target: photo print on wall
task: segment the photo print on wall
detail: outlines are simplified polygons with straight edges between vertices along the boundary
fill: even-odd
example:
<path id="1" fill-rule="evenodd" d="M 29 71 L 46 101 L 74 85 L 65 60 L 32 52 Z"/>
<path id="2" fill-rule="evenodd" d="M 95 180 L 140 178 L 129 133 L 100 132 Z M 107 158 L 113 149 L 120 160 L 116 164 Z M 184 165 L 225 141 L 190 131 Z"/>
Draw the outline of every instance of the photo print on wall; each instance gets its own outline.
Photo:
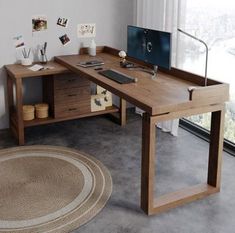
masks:
<path id="1" fill-rule="evenodd" d="M 24 48 L 25 47 L 25 43 L 22 35 L 18 35 L 20 36 L 17 36 L 13 38 L 14 46 L 16 49 Z"/>
<path id="2" fill-rule="evenodd" d="M 32 19 L 32 31 L 34 32 L 38 32 L 47 30 L 48 26 L 48 24 L 47 17 L 43 15 L 39 15 L 41 16 L 33 16 Z"/>
<path id="3" fill-rule="evenodd" d="M 88 38 L 95 37 L 96 35 L 96 24 L 78 24 L 77 29 L 77 34 L 78 38 Z"/>
<path id="4" fill-rule="evenodd" d="M 64 45 L 64 46 L 68 44 L 70 42 L 70 38 L 66 35 L 68 34 L 65 34 L 60 37 L 59 38 L 60 42 L 61 40 L 62 45 Z"/>
<path id="5" fill-rule="evenodd" d="M 57 25 L 63 27 L 65 27 L 65 29 L 68 25 L 69 20 L 66 18 L 59 17 L 57 21 Z"/>

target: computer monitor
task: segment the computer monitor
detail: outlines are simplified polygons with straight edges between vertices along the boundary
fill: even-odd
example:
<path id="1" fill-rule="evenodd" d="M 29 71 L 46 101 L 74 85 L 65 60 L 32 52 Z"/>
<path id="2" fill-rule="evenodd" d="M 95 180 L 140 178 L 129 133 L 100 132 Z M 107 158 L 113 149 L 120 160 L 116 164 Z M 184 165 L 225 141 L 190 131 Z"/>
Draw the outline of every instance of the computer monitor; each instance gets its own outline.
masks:
<path id="1" fill-rule="evenodd" d="M 169 69 L 171 68 L 171 33 L 144 28 L 132 26 L 128 26 L 128 39 L 127 52 L 128 56 L 145 62 L 150 64 L 164 68 Z"/>

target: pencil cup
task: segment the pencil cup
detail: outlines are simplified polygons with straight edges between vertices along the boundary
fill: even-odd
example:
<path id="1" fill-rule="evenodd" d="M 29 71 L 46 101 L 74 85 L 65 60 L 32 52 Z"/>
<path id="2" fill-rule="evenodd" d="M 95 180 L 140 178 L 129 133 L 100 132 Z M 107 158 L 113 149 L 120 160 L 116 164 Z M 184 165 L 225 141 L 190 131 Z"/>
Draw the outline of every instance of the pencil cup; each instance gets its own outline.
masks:
<path id="1" fill-rule="evenodd" d="M 48 62 L 46 54 L 42 54 L 44 55 L 41 55 L 41 64 L 46 64 Z"/>
<path id="2" fill-rule="evenodd" d="M 27 66 L 32 65 L 32 61 L 31 58 L 24 58 L 21 60 L 21 63 L 23 66 Z"/>

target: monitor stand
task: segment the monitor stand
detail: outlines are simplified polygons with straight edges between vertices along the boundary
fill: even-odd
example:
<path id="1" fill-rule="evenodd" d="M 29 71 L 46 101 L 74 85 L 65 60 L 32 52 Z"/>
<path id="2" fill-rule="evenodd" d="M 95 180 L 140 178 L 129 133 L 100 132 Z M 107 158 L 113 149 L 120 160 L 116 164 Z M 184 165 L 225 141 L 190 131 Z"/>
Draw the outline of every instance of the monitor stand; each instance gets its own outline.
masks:
<path id="1" fill-rule="evenodd" d="M 158 66 L 154 65 L 153 68 L 153 70 L 149 69 L 139 66 L 135 66 L 135 64 L 131 62 L 129 62 L 125 59 L 124 59 L 120 62 L 120 66 L 123 68 L 126 68 L 130 70 L 136 70 L 148 73 L 152 75 L 152 80 L 156 80 L 157 78 L 157 76 Z"/>
<path id="2" fill-rule="evenodd" d="M 128 69 L 131 70 L 136 70 L 147 73 L 152 75 L 151 79 L 154 80 L 158 79 L 157 78 L 157 76 L 158 66 L 153 66 L 154 69 L 153 70 L 149 69 L 147 69 L 143 67 L 135 66 L 137 67 L 132 67 Z"/>

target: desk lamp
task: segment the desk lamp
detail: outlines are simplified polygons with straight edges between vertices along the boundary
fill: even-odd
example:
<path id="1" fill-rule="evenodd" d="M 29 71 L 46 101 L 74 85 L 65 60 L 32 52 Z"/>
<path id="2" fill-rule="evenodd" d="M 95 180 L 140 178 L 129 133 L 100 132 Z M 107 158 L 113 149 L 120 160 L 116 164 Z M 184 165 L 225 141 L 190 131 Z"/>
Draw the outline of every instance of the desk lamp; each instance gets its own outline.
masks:
<path id="1" fill-rule="evenodd" d="M 206 43 L 200 39 L 182 30 L 178 28 L 177 30 L 182 33 L 200 42 L 205 46 L 206 50 L 206 56 L 205 71 L 205 86 L 207 86 L 207 74 L 208 58 L 208 47 Z"/>

